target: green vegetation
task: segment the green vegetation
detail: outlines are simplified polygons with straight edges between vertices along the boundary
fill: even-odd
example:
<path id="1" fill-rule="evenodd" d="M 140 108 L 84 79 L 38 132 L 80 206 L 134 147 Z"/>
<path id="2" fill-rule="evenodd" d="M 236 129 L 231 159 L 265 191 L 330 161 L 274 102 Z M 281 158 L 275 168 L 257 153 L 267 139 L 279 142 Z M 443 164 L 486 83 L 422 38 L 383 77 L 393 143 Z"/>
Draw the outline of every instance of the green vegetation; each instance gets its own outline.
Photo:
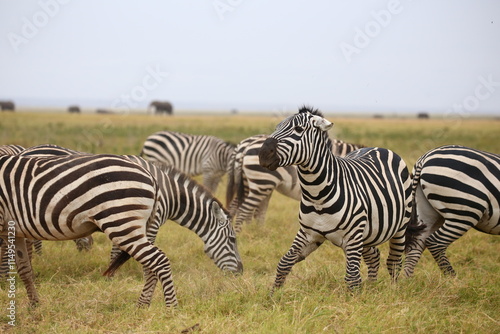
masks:
<path id="1" fill-rule="evenodd" d="M 284 287 L 273 295 L 269 295 L 278 261 L 288 249 L 298 229 L 297 218 L 298 202 L 274 193 L 269 207 L 266 224 L 247 224 L 237 239 L 244 266 L 244 275 L 236 276 L 222 273 L 202 251 L 202 242 L 190 231 L 168 221 L 160 231 L 157 242 L 171 260 L 175 285 L 180 304 L 175 310 L 164 307 L 161 289 L 157 287 L 151 308 L 137 309 L 135 304 L 143 284 L 142 269 L 135 261 L 128 261 L 112 280 L 100 276 L 107 266 L 111 245 L 104 235 L 96 234 L 94 247 L 90 252 L 78 253 L 73 242 L 44 242 L 44 255 L 33 258 L 41 304 L 36 308 L 29 308 L 25 290 L 20 279 L 16 279 L 16 327 L 7 326 L 7 281 L 0 282 L 0 331 L 11 333 L 175 333 L 190 329 L 195 333 L 388 333 L 398 332 L 421 333 L 500 333 L 500 266 L 500 237 L 471 231 L 449 248 L 449 256 L 458 274 L 456 278 L 443 277 L 427 250 L 415 270 L 415 277 L 391 284 L 386 268 L 381 268 L 378 282 L 365 284 L 356 294 L 350 294 L 344 284 L 345 260 L 341 249 L 326 243 L 304 261 L 295 266 Z M 160 117 L 141 115 L 89 115 L 33 113 L 1 113 L 0 118 L 0 144 L 18 144 L 27 147 L 39 144 L 51 143 L 82 151 L 97 153 L 138 154 L 146 137 L 156 131 L 165 129 L 190 133 L 214 135 L 235 143 L 256 133 L 270 133 L 283 117 L 233 115 Z M 409 165 L 429 149 L 445 144 L 460 144 L 500 154 L 499 120 L 449 119 L 414 120 L 408 119 L 338 119 L 326 116 L 336 124 L 331 133 L 343 140 L 367 145 L 388 147 L 401 155 Z M 217 197 L 224 200 L 224 184 L 217 190 Z M 387 244 L 381 247 L 383 259 L 387 258 Z"/>

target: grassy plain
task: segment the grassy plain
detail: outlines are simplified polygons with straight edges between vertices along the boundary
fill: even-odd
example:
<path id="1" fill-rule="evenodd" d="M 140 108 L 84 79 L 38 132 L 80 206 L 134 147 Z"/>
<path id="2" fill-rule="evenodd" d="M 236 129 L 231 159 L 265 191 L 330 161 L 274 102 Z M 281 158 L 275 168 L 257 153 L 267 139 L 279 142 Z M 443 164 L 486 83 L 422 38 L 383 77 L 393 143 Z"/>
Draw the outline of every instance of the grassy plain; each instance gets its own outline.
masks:
<path id="1" fill-rule="evenodd" d="M 135 304 L 143 284 L 141 267 L 135 262 L 130 260 L 111 281 L 101 276 L 107 265 L 110 243 L 103 235 L 97 235 L 93 250 L 87 253 L 77 253 L 73 242 L 44 242 L 44 255 L 35 257 L 34 262 L 41 305 L 33 309 L 28 307 L 26 292 L 19 277 L 16 281 L 16 327 L 9 327 L 6 306 L 8 302 L 6 282 L 0 282 L 0 332 L 22 333 L 180 333 L 184 331 L 198 333 L 452 333 L 500 333 L 500 238 L 471 231 L 449 248 L 449 256 L 458 274 L 455 279 L 442 276 L 429 253 L 425 252 L 415 271 L 415 277 L 392 284 L 385 268 L 381 268 L 378 282 L 366 284 L 357 294 L 350 294 L 344 285 L 345 259 L 340 249 L 326 243 L 304 261 L 295 266 L 284 287 L 271 297 L 269 293 L 279 259 L 288 249 L 298 228 L 297 220 L 298 202 L 274 193 L 269 207 L 266 224 L 247 224 L 237 239 L 244 266 L 244 274 L 236 277 L 222 273 L 202 251 L 202 242 L 190 231 L 170 221 L 161 229 L 157 242 L 171 260 L 175 284 L 180 304 L 177 309 L 168 309 L 164 306 L 160 287 L 156 292 L 150 309 L 136 309 Z M 254 134 L 271 132 L 284 115 L 196 115 L 165 117 L 141 115 L 121 115 L 25 113 L 1 113 L 0 118 L 0 144 L 17 144 L 27 147 L 48 142 L 77 150 L 95 153 L 138 154 L 146 137 L 156 131 L 165 129 L 196 134 L 211 134 L 235 143 Z M 335 125 L 331 135 L 344 140 L 371 146 L 387 147 L 399 153 L 410 166 L 427 150 L 445 144 L 460 144 L 500 154 L 500 120 L 438 118 L 427 120 L 400 119 L 342 118 L 326 115 Z M 221 199 L 226 198 L 222 184 L 215 195 Z M 381 248 L 383 259 L 388 255 L 384 244 Z"/>

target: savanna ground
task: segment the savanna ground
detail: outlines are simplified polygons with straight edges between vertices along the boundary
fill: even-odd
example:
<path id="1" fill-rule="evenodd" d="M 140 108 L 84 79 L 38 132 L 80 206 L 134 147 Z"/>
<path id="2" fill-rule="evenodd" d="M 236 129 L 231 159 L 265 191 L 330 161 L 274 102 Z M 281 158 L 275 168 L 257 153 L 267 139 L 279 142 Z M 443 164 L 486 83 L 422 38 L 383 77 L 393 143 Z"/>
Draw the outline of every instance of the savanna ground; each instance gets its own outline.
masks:
<path id="1" fill-rule="evenodd" d="M 344 283 L 345 259 L 340 249 L 326 243 L 304 261 L 295 266 L 284 287 L 273 295 L 269 295 L 278 261 L 288 249 L 297 231 L 298 202 L 274 193 L 269 207 L 266 224 L 247 224 L 237 239 L 244 266 L 243 276 L 223 274 L 203 252 L 201 240 L 190 231 L 169 221 L 160 231 L 157 243 L 171 259 L 174 281 L 180 304 L 177 309 L 167 309 L 163 303 L 161 288 L 157 287 L 151 307 L 137 310 L 135 304 L 143 284 L 141 267 L 133 260 L 124 265 L 111 281 L 100 275 L 106 269 L 111 245 L 104 235 L 96 234 L 94 248 L 89 252 L 78 253 L 73 242 L 44 242 L 43 256 L 36 256 L 33 261 L 41 303 L 37 308 L 29 308 L 25 288 L 17 276 L 15 327 L 8 325 L 6 280 L 0 283 L 0 331 L 14 333 L 177 333 L 183 332 L 210 333 L 382 333 L 406 332 L 415 333 L 500 333 L 500 237 L 470 231 L 448 249 L 448 254 L 458 274 L 456 278 L 443 277 L 427 250 L 416 268 L 414 277 L 391 284 L 386 268 L 381 268 L 378 282 L 365 284 L 356 294 L 349 293 Z M 251 135 L 271 132 L 284 115 L 259 116 L 231 115 L 206 116 L 196 115 L 165 117 L 141 115 L 122 115 L 23 113 L 1 113 L 0 118 L 0 144 L 17 144 L 27 147 L 48 142 L 77 150 L 95 153 L 138 154 L 146 137 L 153 132 L 165 129 L 196 134 L 211 134 L 235 143 Z M 326 116 L 336 124 L 330 134 L 346 141 L 390 148 L 400 154 L 410 166 L 427 150 L 445 144 L 460 144 L 500 154 L 500 120 L 438 117 L 428 120 L 403 119 L 337 118 L 333 115 Z M 224 183 L 216 193 L 218 199 L 225 200 Z M 387 248 L 385 244 L 381 248 L 383 260 L 387 257 Z M 367 268 L 363 265 L 363 278 Z"/>

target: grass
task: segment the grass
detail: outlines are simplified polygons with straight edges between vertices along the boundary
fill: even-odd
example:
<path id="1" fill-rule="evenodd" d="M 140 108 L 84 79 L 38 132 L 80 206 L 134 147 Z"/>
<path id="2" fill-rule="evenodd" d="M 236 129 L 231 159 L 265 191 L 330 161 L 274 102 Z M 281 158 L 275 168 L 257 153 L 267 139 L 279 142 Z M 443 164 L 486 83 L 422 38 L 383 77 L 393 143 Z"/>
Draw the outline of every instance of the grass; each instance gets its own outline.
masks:
<path id="1" fill-rule="evenodd" d="M 442 276 L 429 253 L 425 252 L 415 271 L 415 277 L 392 284 L 385 268 L 381 268 L 378 281 L 367 283 L 355 294 L 348 293 L 344 283 L 345 259 L 340 249 L 326 243 L 304 261 L 295 266 L 284 287 L 270 296 L 270 291 L 279 259 L 288 249 L 298 228 L 297 220 L 298 202 L 274 193 L 269 207 L 266 224 L 246 224 L 237 241 L 244 265 L 244 275 L 236 276 L 222 273 L 202 251 L 202 242 L 190 231 L 170 221 L 161 229 L 157 242 L 171 260 L 175 284 L 180 304 L 175 310 L 164 307 L 161 290 L 158 286 L 151 307 L 140 310 L 134 306 L 143 284 L 141 267 L 134 261 L 128 261 L 112 280 L 100 276 L 106 267 L 111 245 L 104 235 L 96 234 L 94 248 L 89 252 L 78 253 L 73 242 L 44 242 L 44 255 L 33 258 L 41 304 L 36 308 L 29 308 L 25 290 L 20 279 L 16 279 L 16 327 L 9 326 L 5 305 L 8 301 L 6 281 L 0 282 L 0 330 L 14 333 L 180 333 L 184 330 L 199 333 L 388 333 L 396 332 L 425 333 L 500 333 L 500 252 L 500 238 L 471 230 L 448 249 L 449 256 L 458 274 L 456 278 Z M 253 134 L 271 132 L 282 117 L 233 115 L 229 116 L 189 116 L 157 117 L 142 115 L 79 115 L 36 113 L 4 113 L 0 119 L 0 144 L 19 144 L 27 147 L 44 143 L 52 143 L 78 150 L 99 153 L 138 154 L 147 135 L 165 129 L 191 133 L 210 134 L 235 143 Z M 500 153 L 498 138 L 499 121 L 467 119 L 458 120 L 436 119 L 418 121 L 407 119 L 338 119 L 327 117 L 336 123 L 332 133 L 343 140 L 374 146 L 385 146 L 397 152 L 411 165 L 422 154 L 435 146 L 454 143 Z M 215 194 L 221 199 L 225 198 L 223 184 Z M 387 245 L 381 245 L 382 258 L 387 258 Z M 362 266 L 363 276 L 366 277 L 366 267 Z"/>

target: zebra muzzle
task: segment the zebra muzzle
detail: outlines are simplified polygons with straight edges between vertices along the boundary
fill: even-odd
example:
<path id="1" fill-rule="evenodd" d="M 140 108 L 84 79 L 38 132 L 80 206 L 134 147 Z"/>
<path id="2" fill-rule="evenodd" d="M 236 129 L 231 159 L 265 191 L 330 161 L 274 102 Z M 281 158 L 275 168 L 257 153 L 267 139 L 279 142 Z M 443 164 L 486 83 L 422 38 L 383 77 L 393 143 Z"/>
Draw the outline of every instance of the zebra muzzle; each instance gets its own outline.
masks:
<path id="1" fill-rule="evenodd" d="M 278 142 L 275 138 L 269 137 L 271 138 L 266 139 L 263 144 L 259 152 L 259 162 L 261 166 L 267 168 L 272 171 L 276 170 L 279 166 L 279 158 L 277 154 L 277 148 Z"/>

